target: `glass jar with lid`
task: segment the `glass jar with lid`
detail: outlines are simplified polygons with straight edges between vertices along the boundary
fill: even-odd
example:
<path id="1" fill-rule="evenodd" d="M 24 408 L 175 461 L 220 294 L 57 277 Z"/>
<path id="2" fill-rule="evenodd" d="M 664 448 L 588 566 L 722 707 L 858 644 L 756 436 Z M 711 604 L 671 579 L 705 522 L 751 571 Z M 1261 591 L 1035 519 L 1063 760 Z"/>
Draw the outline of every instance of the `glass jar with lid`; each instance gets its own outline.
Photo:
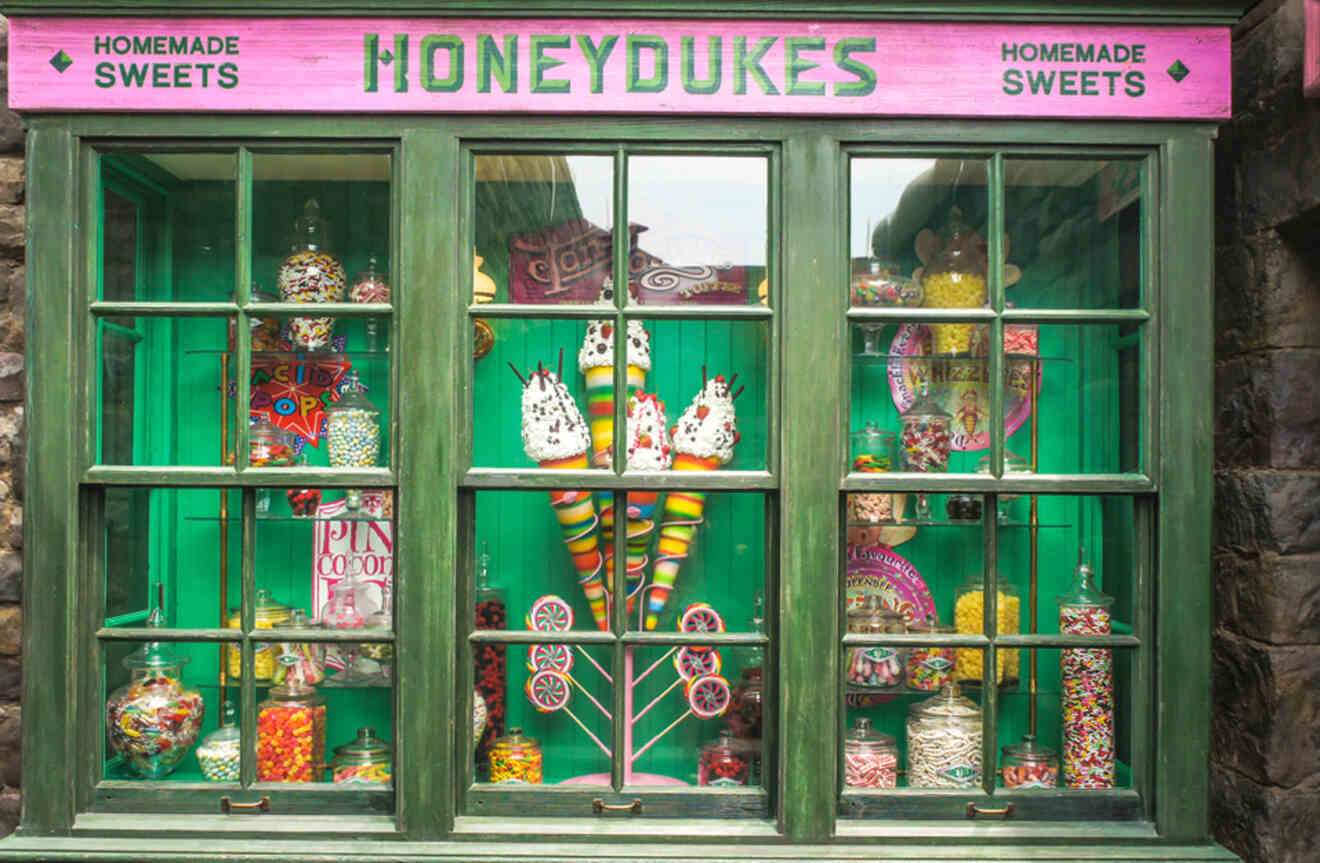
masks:
<path id="1" fill-rule="evenodd" d="M 904 687 L 904 652 L 902 648 L 891 646 L 863 646 L 850 649 L 845 672 L 845 683 L 848 691 L 858 693 L 880 693 L 901 691 Z M 856 634 L 902 634 L 907 631 L 903 615 L 884 606 L 878 596 L 871 595 L 866 597 L 861 605 L 849 611 L 847 615 L 847 631 Z"/>
<path id="2" fill-rule="evenodd" d="M 191 750 L 198 737 L 204 717 L 205 707 L 200 691 L 186 687 L 182 680 L 182 668 L 189 660 L 167 643 L 151 642 L 143 645 L 122 661 L 130 673 L 130 681 L 109 695 L 106 705 L 106 719 L 110 745 L 130 775 L 144 779 L 159 779 L 172 773 Z M 156 607 L 146 623 L 151 628 L 163 627 L 163 617 Z"/>
<path id="3" fill-rule="evenodd" d="M 927 383 L 923 388 L 922 394 L 900 416 L 901 428 L 899 447 L 902 469 L 909 472 L 934 473 L 947 472 L 952 442 L 951 431 L 952 416 L 945 411 L 931 394 Z M 920 493 L 917 497 L 917 519 L 930 520 L 931 514 L 928 494 Z"/>
<path id="4" fill-rule="evenodd" d="M 281 301 L 288 303 L 323 303 L 338 302 L 343 299 L 346 285 L 346 273 L 338 259 L 326 250 L 327 222 L 321 217 L 319 203 L 314 199 L 308 199 L 304 205 L 303 214 L 295 220 L 293 250 L 279 266 L 277 280 Z M 331 344 L 334 321 L 331 317 L 300 318 L 290 320 L 291 337 L 295 347 L 306 350 L 326 350 Z"/>
<path id="5" fill-rule="evenodd" d="M 1026 734 L 1020 743 L 1006 745 L 1002 748 L 1001 769 L 1004 788 L 1054 788 L 1058 786 L 1059 762 L 1057 751 L 1036 742 L 1036 735 Z"/>
<path id="6" fill-rule="evenodd" d="M 331 467 L 365 468 L 375 466 L 379 455 L 381 432 L 381 413 L 366 396 L 358 375 L 354 371 L 347 374 L 338 399 L 326 409 L 326 428 L 328 460 Z M 341 517 L 348 518 L 367 517 L 361 507 L 361 492 L 354 489 L 347 492 L 348 509 Z"/>
<path id="7" fill-rule="evenodd" d="M 380 266 L 378 257 L 374 255 L 368 257 L 367 267 L 356 276 L 353 284 L 349 290 L 349 300 L 355 303 L 389 303 L 391 299 L 391 289 Z M 366 351 L 378 351 L 378 332 L 379 322 L 377 318 L 367 318 L 365 325 Z"/>
<path id="8" fill-rule="evenodd" d="M 256 593 L 254 612 L 254 629 L 271 629 L 290 620 L 290 608 L 272 598 L 269 590 L 259 589 Z M 270 644 L 262 642 L 254 644 L 254 676 L 257 681 L 270 681 L 274 676 L 276 661 Z M 241 648 L 237 642 L 231 642 L 227 648 L 227 672 L 229 677 L 236 681 L 242 677 Z M 241 612 L 235 608 L 228 619 L 227 628 L 241 628 Z"/>
<path id="9" fill-rule="evenodd" d="M 356 739 L 334 748 L 334 756 L 330 766 L 333 782 L 339 784 L 378 783 L 390 783 L 392 773 L 392 752 L 389 743 L 378 737 L 373 727 L 358 728 Z"/>
<path id="10" fill-rule="evenodd" d="M 322 782 L 325 767 L 325 746 L 326 712 L 325 699 L 317 693 L 315 687 L 304 682 L 294 673 L 289 675 L 284 684 L 270 688 L 267 698 L 258 705 L 257 781 L 262 782 Z"/>
<path id="11" fill-rule="evenodd" d="M 1095 789 L 1113 788 L 1115 782 L 1115 734 L 1113 660 L 1111 650 L 1100 648 L 1073 648 L 1061 650 L 1063 769 L 1064 787 Z M 1062 635 L 1106 636 L 1112 633 L 1112 597 L 1103 593 L 1094 583 L 1095 572 L 1084 560 L 1077 567 L 1070 589 L 1059 598 L 1059 630 Z"/>
<path id="12" fill-rule="evenodd" d="M 274 638 L 282 639 L 274 643 L 276 658 L 272 680 L 276 684 L 282 684 L 292 675 L 298 675 L 305 683 L 318 684 L 325 679 L 325 644 L 305 640 L 301 637 L 317 633 L 320 629 L 319 623 L 309 618 L 303 609 L 294 609 L 286 621 L 275 626 Z"/>
<path id="13" fill-rule="evenodd" d="M 538 740 L 524 736 L 520 727 L 509 728 L 509 735 L 497 737 L 490 751 L 489 781 L 496 784 L 543 784 L 543 763 L 541 746 Z"/>
<path id="14" fill-rule="evenodd" d="M 948 683 L 932 698 L 911 705 L 907 721 L 908 785 L 914 787 L 979 788 L 982 776 L 982 712 L 976 704 L 960 694 L 957 683 Z"/>
<path id="15" fill-rule="evenodd" d="M 921 645 L 907 648 L 906 683 L 910 690 L 933 692 L 941 689 L 952 680 L 956 656 L 954 647 Z M 923 621 L 914 621 L 908 624 L 909 634 L 939 637 L 956 634 L 956 628 L 951 625 L 941 624 L 934 615 L 930 615 Z"/>
<path id="16" fill-rule="evenodd" d="M 959 634 L 984 634 L 984 614 L 985 586 L 982 574 L 975 574 L 955 591 L 955 626 Z M 1020 633 L 1021 601 L 1014 585 L 1000 582 L 997 592 L 997 631 L 999 635 Z M 955 679 L 964 688 L 980 687 L 983 681 L 983 650 L 979 648 L 960 648 L 956 650 Z M 1018 649 L 998 648 L 996 679 L 1000 689 L 1016 687 L 1019 681 L 1020 658 Z"/>
<path id="17" fill-rule="evenodd" d="M 868 421 L 863 428 L 850 434 L 852 472 L 867 473 L 882 473 L 896 471 L 898 463 L 895 433 L 880 428 L 876 423 Z M 901 520 L 902 511 L 896 511 L 894 494 L 889 492 L 879 493 L 850 493 L 847 498 L 847 513 L 850 524 L 873 524 Z"/>
<path id="18" fill-rule="evenodd" d="M 844 739 L 845 786 L 860 788 L 894 788 L 897 784 L 898 749 L 895 738 L 872 728 L 870 719 L 862 717 L 857 719 L 852 730 Z"/>
<path id="19" fill-rule="evenodd" d="M 356 630 L 366 628 L 368 620 L 379 610 L 367 592 L 369 587 L 350 575 L 330 586 L 330 597 L 321 608 L 320 621 L 323 628 L 342 630 Z M 361 644 L 357 642 L 338 642 L 326 654 L 326 666 L 339 672 L 326 680 L 325 685 L 332 687 L 366 686 L 373 680 L 373 676 L 365 673 L 358 667 L 358 659 L 361 654 Z"/>
<path id="20" fill-rule="evenodd" d="M 987 263 L 986 250 L 980 236 L 964 221 L 962 208 L 953 206 L 949 219 L 938 235 L 935 254 L 925 266 L 922 281 L 924 306 L 928 308 L 953 309 L 975 309 L 983 307 L 987 301 Z M 943 355 L 970 354 L 976 325 L 968 323 L 940 323 L 930 325 L 933 340 L 932 353 Z"/>
<path id="21" fill-rule="evenodd" d="M 698 786 L 744 786 L 748 784 L 751 772 L 750 760 L 741 752 L 733 735 L 726 730 L 721 731 L 717 739 L 709 742 L 701 748 L 698 764 Z"/>
<path id="22" fill-rule="evenodd" d="M 504 734 L 507 690 L 507 667 L 506 646 L 502 644 L 479 642 L 473 644 L 475 687 L 485 706 L 485 721 L 483 734 L 477 745 L 477 769 L 482 769 L 489 763 L 488 754 L 495 739 Z M 503 590 L 490 580 L 491 560 L 487 542 L 483 541 L 481 553 L 477 558 L 474 627 L 479 630 L 503 630 L 507 621 L 507 604 Z"/>
<path id="23" fill-rule="evenodd" d="M 1003 458 L 1003 476 L 1007 477 L 1034 473 L 1028 461 L 1024 458 L 1006 449 Z M 1002 524 L 1010 521 L 1011 513 L 1009 505 L 1018 499 L 1021 495 L 1009 493 L 998 495 L 998 508 L 997 515 L 998 521 Z M 978 461 L 977 474 L 990 475 L 990 455 L 985 455 Z"/>
<path id="24" fill-rule="evenodd" d="M 860 271 L 854 272 L 850 286 L 851 305 L 863 307 L 911 307 L 920 306 L 922 302 L 922 286 L 919 282 L 904 274 L 896 261 L 871 256 Z M 882 321 L 868 321 L 860 324 L 863 334 L 864 344 L 860 355 L 870 357 L 885 356 L 879 342 L 879 336 L 885 325 Z"/>
<path id="25" fill-rule="evenodd" d="M 237 782 L 240 778 L 241 738 L 236 709 L 232 701 L 226 700 L 223 706 L 223 715 L 220 728 L 205 737 L 195 751 L 203 775 L 208 781 L 225 782 Z"/>

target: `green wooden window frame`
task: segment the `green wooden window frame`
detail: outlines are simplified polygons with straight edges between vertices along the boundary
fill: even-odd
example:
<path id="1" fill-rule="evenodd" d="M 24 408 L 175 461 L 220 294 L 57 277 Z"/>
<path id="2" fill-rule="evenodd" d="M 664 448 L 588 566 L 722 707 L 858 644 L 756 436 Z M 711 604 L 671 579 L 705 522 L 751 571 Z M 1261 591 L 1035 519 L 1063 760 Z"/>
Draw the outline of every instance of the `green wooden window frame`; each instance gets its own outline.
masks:
<path id="1" fill-rule="evenodd" d="M 26 517 L 25 762 L 43 766 L 25 776 L 24 836 L 144 836 L 163 850 L 171 832 L 185 830 L 235 840 L 259 830 L 266 840 L 310 835 L 363 856 L 387 857 L 400 839 L 479 856 L 505 842 L 539 843 L 589 856 L 586 843 L 611 841 L 692 843 L 723 835 L 721 855 L 758 857 L 757 848 L 787 840 L 811 858 L 829 844 L 865 844 L 873 857 L 912 857 L 923 844 L 977 841 L 1088 847 L 1098 838 L 1124 843 L 1134 856 L 1176 858 L 1175 844 L 1204 847 L 1208 834 L 1210 432 L 1212 127 L 1194 124 L 689 118 L 676 120 L 464 117 L 282 117 L 277 128 L 263 117 L 34 117 L 29 134 L 30 445 Z M 582 141 L 585 124 L 593 139 L 664 150 L 672 146 L 763 148 L 779 161 L 771 202 L 782 232 L 769 263 L 778 356 L 794 358 L 777 369 L 779 426 L 794 433 L 765 477 L 719 478 L 720 488 L 776 491 L 779 523 L 777 596 L 771 603 L 777 682 L 778 774 L 771 819 L 495 819 L 462 814 L 464 673 L 453 671 L 466 654 L 463 603 L 473 552 L 464 538 L 471 489 L 545 487 L 539 477 L 472 471 L 466 442 L 472 385 L 467 375 L 395 375 L 394 467 L 366 471 L 96 466 L 88 422 L 94 404 L 93 321 L 108 314 L 236 316 L 241 374 L 249 343 L 246 316 L 294 309 L 250 302 L 241 254 L 234 303 L 100 303 L 88 298 L 97 276 L 89 226 L 96 207 L 98 147 L 144 148 L 205 138 L 239 147 L 392 148 L 397 227 L 394 281 L 400 287 L 392 310 L 344 304 L 334 315 L 394 314 L 396 352 L 418 368 L 468 368 L 471 260 L 460 190 L 466 188 L 469 147 L 565 146 Z M 839 570 L 841 493 L 891 488 L 896 481 L 845 474 L 848 320 L 885 314 L 845 309 L 846 153 L 926 151 L 960 141 L 990 153 L 1143 154 L 1149 161 L 1148 305 L 1140 314 L 1150 335 L 1148 375 L 1169 385 L 1147 393 L 1145 475 L 907 478 L 902 489 L 1136 494 L 1147 503 L 1152 565 L 1147 640 L 1150 702 L 1144 714 L 1150 788 L 1135 819 L 1098 825 L 1069 803 L 1054 820 L 971 823 L 961 816 L 967 795 L 916 800 L 893 819 L 851 823 L 840 818 L 836 764 L 841 727 L 838 699 L 806 696 L 838 675 L 842 638 L 838 589 L 819 577 Z M 117 486 L 241 488 L 245 525 L 254 517 L 256 489 L 291 485 L 397 488 L 397 728 L 394 814 L 274 818 L 171 814 L 170 801 L 143 788 L 139 801 L 152 817 L 94 811 L 85 742 L 101 732 L 97 672 L 87 650 L 104 634 L 95 597 L 99 489 Z M 1008 318 L 1077 323 L 1111 315 L 1068 311 L 1005 314 L 991 321 L 998 339 Z M 216 630 L 196 633 L 195 640 L 238 640 L 251 651 L 251 636 Z M 243 621 L 252 623 L 250 563 L 245 563 Z M 627 489 L 626 479 L 594 476 L 586 487 Z M 1021 635 L 1011 643 L 1024 647 L 1063 641 Z M 239 198 L 239 242 L 252 201 Z M 1002 212 L 995 212 L 990 235 L 1002 229 Z M 252 168 L 240 158 L 240 183 Z"/>

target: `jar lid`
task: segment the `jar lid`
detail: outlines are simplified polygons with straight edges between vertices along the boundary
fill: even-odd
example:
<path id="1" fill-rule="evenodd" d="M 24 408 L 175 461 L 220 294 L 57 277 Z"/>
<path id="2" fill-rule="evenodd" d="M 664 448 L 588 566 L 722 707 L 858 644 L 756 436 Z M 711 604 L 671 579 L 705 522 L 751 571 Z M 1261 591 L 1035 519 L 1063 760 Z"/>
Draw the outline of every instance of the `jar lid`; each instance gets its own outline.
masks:
<path id="1" fill-rule="evenodd" d="M 289 614 L 289 607 L 273 599 L 268 589 L 257 589 L 254 607 L 257 618 Z"/>
<path id="2" fill-rule="evenodd" d="M 891 749 L 896 748 L 896 739 L 892 736 L 874 729 L 870 719 L 865 717 L 860 717 L 855 722 L 853 728 L 845 738 L 845 746 L 854 749 L 868 749 L 872 748 Z"/>
<path id="3" fill-rule="evenodd" d="M 726 730 L 721 730 L 717 738 L 709 741 L 702 747 L 704 751 L 711 752 L 720 752 L 733 754 L 737 745 L 736 739 L 730 731 Z"/>
<path id="4" fill-rule="evenodd" d="M 1037 743 L 1035 735 L 1025 734 L 1019 744 L 1007 744 L 1002 749 L 1004 756 L 1026 761 L 1051 762 L 1057 760 L 1057 753 L 1051 748 Z"/>
<path id="5" fill-rule="evenodd" d="M 303 608 L 290 609 L 288 619 L 276 625 L 274 629 L 284 632 L 315 632 L 320 630 L 319 622 L 308 617 Z"/>
<path id="6" fill-rule="evenodd" d="M 904 617 L 901 613 L 894 611 L 883 604 L 879 596 L 873 594 L 865 597 L 861 606 L 848 611 L 847 622 L 849 632 L 858 633 L 891 633 L 899 631 L 891 627 L 904 625 Z"/>
<path id="7" fill-rule="evenodd" d="M 964 213 L 960 207 L 952 206 L 948 222 L 939 231 L 939 250 L 925 269 L 927 276 L 951 272 L 984 275 L 987 268 L 985 245 L 973 228 L 964 221 Z"/>
<path id="8" fill-rule="evenodd" d="M 985 585 L 984 575 L 981 573 L 974 573 L 968 575 L 968 581 L 959 588 L 960 591 L 970 591 L 977 592 L 984 591 Z M 1017 593 L 1017 588 L 1012 584 L 1006 583 L 1001 580 L 998 586 L 998 592 L 1003 595 L 1015 596 Z"/>
<path id="9" fill-rule="evenodd" d="M 316 199 L 310 197 L 305 203 L 302 215 L 294 220 L 294 233 L 300 243 L 313 250 L 324 247 L 328 224 L 320 215 L 320 208 Z"/>
<path id="10" fill-rule="evenodd" d="M 328 414 L 336 411 L 359 410 L 378 413 L 376 408 L 365 395 L 365 389 L 362 385 L 356 371 L 350 371 L 345 376 L 336 401 L 326 409 Z"/>
<path id="11" fill-rule="evenodd" d="M 882 428 L 878 424 L 873 421 L 869 421 L 864 424 L 862 429 L 852 432 L 851 436 L 856 439 L 861 440 L 875 439 L 878 440 L 891 439 L 895 438 L 895 433 Z"/>
<path id="12" fill-rule="evenodd" d="M 949 624 L 941 624 L 936 616 L 932 614 L 927 616 L 924 621 L 914 621 L 907 624 L 908 632 L 914 634 L 933 634 L 937 633 L 948 634 L 957 632 L 956 626 Z"/>
<path id="13" fill-rule="evenodd" d="M 362 763 L 377 763 L 389 758 L 392 750 L 390 744 L 377 736 L 374 727 L 365 727 L 357 729 L 357 736 L 354 740 L 333 749 L 335 760 Z"/>
<path id="14" fill-rule="evenodd" d="M 1005 449 L 1003 457 L 1004 474 L 1021 473 L 1032 473 L 1029 463 L 1025 458 Z M 985 455 L 978 462 L 977 473 L 984 474 L 990 474 L 990 455 Z"/>
<path id="15" fill-rule="evenodd" d="M 932 395 L 927 387 L 925 392 L 921 393 L 914 403 L 901 413 L 900 420 L 904 422 L 919 420 L 950 421 L 952 417 L 940 404 L 938 400 Z"/>
<path id="16" fill-rule="evenodd" d="M 1058 596 L 1057 600 L 1060 605 L 1108 607 L 1114 602 L 1114 598 L 1102 592 L 1094 583 L 1094 572 L 1089 565 L 1083 561 L 1078 566 L 1074 574 L 1074 579 L 1069 591 L 1065 594 Z"/>
<path id="17" fill-rule="evenodd" d="M 223 702 L 221 724 L 219 728 L 206 737 L 202 742 L 202 746 L 213 743 L 223 743 L 240 740 L 241 732 L 238 723 L 237 711 L 233 702 L 227 699 Z"/>
<path id="18" fill-rule="evenodd" d="M 355 278 L 355 283 L 370 282 L 384 282 L 384 274 L 380 268 L 379 258 L 375 255 L 369 255 L 366 268 L 359 272 Z"/>
<path id="19" fill-rule="evenodd" d="M 528 737 L 523 735 L 523 731 L 521 727 L 512 727 L 508 729 L 508 735 L 497 737 L 494 742 L 494 746 L 509 748 L 525 748 L 538 746 L 539 742 L 537 739 Z"/>
<path id="20" fill-rule="evenodd" d="M 957 683 L 951 682 L 945 684 L 937 695 L 910 706 L 909 711 L 913 716 L 965 719 L 974 718 L 979 720 L 981 713 L 979 706 L 974 702 L 961 695 Z"/>
<path id="21" fill-rule="evenodd" d="M 189 657 L 177 653 L 169 642 L 147 642 L 122 660 L 123 666 L 131 670 L 149 669 L 158 670 L 173 667 L 177 668 L 189 662 Z M 146 623 L 147 628 L 157 629 L 164 627 L 164 616 L 159 607 L 152 610 Z"/>

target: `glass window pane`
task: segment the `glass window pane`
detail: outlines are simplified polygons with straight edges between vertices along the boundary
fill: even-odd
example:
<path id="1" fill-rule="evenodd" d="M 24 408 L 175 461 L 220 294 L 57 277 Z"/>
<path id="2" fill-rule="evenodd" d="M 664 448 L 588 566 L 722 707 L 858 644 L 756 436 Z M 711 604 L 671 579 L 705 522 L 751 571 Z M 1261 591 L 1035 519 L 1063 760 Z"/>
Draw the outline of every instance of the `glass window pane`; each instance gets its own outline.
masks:
<path id="1" fill-rule="evenodd" d="M 230 152 L 203 153 L 165 152 L 138 153 L 116 152 L 101 156 L 102 208 L 102 281 L 99 298 L 109 301 L 224 301 L 233 299 L 235 253 L 235 155 Z"/>
<path id="2" fill-rule="evenodd" d="M 506 154 L 477 156 L 474 213 L 475 250 L 474 301 L 527 304 L 594 303 L 603 298 L 612 303 L 613 229 L 613 158 L 606 156 L 572 156 L 552 154 Z"/>
<path id="3" fill-rule="evenodd" d="M 762 284 L 766 278 L 768 207 L 768 160 L 759 156 L 635 156 L 628 159 L 629 220 L 636 237 L 636 248 L 630 260 L 630 302 L 654 305 L 686 304 L 745 305 L 763 302 Z"/>
<path id="4" fill-rule="evenodd" d="M 1009 159 L 1005 160 L 1005 225 L 1007 241 L 1007 299 L 1017 308 L 1044 308 L 1129 309 L 1143 306 L 1143 188 L 1144 160 Z"/>

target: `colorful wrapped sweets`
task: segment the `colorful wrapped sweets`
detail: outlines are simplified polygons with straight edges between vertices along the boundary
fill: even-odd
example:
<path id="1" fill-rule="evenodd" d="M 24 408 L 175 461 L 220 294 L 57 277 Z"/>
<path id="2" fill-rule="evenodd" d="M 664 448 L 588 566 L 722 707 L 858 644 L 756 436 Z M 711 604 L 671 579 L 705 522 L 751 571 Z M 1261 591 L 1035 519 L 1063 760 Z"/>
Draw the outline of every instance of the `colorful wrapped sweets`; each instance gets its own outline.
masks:
<path id="1" fill-rule="evenodd" d="M 629 397 L 627 408 L 627 468 L 631 471 L 661 471 L 670 469 L 673 457 L 664 402 L 653 394 L 638 391 Z M 626 568 L 628 609 L 631 613 L 633 596 L 641 586 L 645 567 L 649 561 L 648 552 L 655 525 L 655 515 L 659 494 L 653 491 L 630 491 L 627 495 L 627 557 Z"/>
<path id="2" fill-rule="evenodd" d="M 1063 785 L 1069 788 L 1105 789 L 1115 785 L 1115 710 L 1112 651 L 1106 649 L 1080 648 L 1061 650 L 1063 769 Z M 1114 600 L 1100 591 L 1092 582 L 1093 571 L 1083 562 L 1077 569 L 1072 589 L 1058 599 L 1060 633 L 1066 635 L 1109 636 L 1112 631 L 1111 605 Z"/>
<path id="3" fill-rule="evenodd" d="M 589 467 L 590 438 L 586 424 L 576 404 L 557 374 L 539 366 L 524 382 L 522 398 L 522 437 L 525 453 L 543 468 L 584 470 Z M 602 579 L 603 559 L 599 548 L 596 530 L 598 521 L 593 497 L 589 491 L 555 491 L 550 493 L 551 504 L 561 527 L 563 541 L 568 548 L 598 629 L 605 631 L 609 628 L 604 587 Z"/>
<path id="4" fill-rule="evenodd" d="M 733 401 L 741 391 L 730 392 L 737 375 L 727 382 L 721 374 L 708 380 L 703 369 L 703 387 L 671 430 L 675 453 L 673 470 L 714 470 L 732 460 L 734 446 L 740 440 Z M 676 580 L 677 575 L 703 517 L 706 495 L 700 492 L 670 492 L 666 497 L 652 585 L 647 600 L 646 630 L 654 630 Z"/>

